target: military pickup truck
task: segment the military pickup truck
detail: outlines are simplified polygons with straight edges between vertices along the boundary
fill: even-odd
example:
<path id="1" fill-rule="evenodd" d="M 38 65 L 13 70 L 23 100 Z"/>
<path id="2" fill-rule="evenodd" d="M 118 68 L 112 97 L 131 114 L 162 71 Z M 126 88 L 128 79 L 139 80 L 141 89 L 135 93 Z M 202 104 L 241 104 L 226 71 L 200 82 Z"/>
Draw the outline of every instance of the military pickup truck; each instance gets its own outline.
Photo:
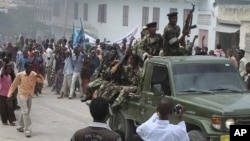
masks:
<path id="1" fill-rule="evenodd" d="M 156 111 L 156 107 L 159 101 L 163 97 L 171 97 L 175 104 L 182 104 L 185 108 L 185 112 L 182 119 L 186 122 L 187 130 L 191 141 L 229 141 L 229 133 L 230 125 L 250 124 L 250 93 L 248 93 L 244 83 L 237 69 L 229 59 L 209 56 L 181 56 L 179 57 L 153 57 L 144 63 L 142 76 L 140 82 L 137 83 L 139 87 L 137 93 L 133 95 L 129 95 L 123 102 L 120 110 L 112 115 L 109 121 L 110 127 L 114 130 L 119 130 L 124 132 L 127 141 L 131 141 L 131 137 L 134 135 L 137 127 L 151 117 Z M 177 114 L 172 114 L 170 118 L 170 123 L 177 124 Z"/>

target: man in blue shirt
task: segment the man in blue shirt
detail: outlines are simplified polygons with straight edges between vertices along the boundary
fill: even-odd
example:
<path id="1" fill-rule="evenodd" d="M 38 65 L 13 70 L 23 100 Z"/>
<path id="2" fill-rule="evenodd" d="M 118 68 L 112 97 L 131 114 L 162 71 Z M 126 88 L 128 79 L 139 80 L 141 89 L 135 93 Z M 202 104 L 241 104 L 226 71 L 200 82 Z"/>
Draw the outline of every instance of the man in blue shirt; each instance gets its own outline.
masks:
<path id="1" fill-rule="evenodd" d="M 71 84 L 70 91 L 69 99 L 72 99 L 72 97 L 75 91 L 76 81 L 79 80 L 79 84 L 81 85 L 82 81 L 80 76 L 81 68 L 82 70 L 83 60 L 84 54 L 82 54 L 80 50 L 82 48 L 77 47 L 74 49 L 74 53 L 72 57 L 73 69 L 73 73 L 72 80 Z M 80 93 L 81 97 L 83 95 L 82 92 L 82 88 L 80 85 Z"/>
<path id="2" fill-rule="evenodd" d="M 30 62 L 32 60 L 28 57 L 28 53 L 29 52 L 25 51 L 24 50 L 23 57 L 19 58 L 21 59 L 19 60 L 17 66 L 18 64 L 18 72 L 21 72 L 25 70 L 24 66 L 26 62 Z"/>
<path id="3" fill-rule="evenodd" d="M 96 69 L 97 68 L 99 67 L 100 63 L 100 59 L 98 58 L 96 54 L 96 50 L 94 49 L 91 50 L 90 59 L 91 63 L 90 74 L 92 76 Z"/>

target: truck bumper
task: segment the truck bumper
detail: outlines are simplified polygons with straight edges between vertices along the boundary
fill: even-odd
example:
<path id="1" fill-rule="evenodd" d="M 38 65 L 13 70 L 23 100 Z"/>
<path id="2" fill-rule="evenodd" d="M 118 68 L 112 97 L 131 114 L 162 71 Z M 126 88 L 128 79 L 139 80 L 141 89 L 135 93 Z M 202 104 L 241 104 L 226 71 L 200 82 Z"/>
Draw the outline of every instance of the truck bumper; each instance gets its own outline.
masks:
<path id="1" fill-rule="evenodd" d="M 228 135 L 222 135 L 218 137 L 210 137 L 210 140 L 208 141 L 230 141 L 230 136 Z"/>

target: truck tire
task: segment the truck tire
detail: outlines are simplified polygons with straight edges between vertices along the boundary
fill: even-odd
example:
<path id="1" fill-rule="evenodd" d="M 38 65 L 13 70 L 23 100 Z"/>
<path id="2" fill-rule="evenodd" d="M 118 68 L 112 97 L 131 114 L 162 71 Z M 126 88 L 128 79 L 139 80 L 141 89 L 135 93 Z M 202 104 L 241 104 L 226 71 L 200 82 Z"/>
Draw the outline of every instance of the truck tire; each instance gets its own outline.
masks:
<path id="1" fill-rule="evenodd" d="M 192 130 L 188 132 L 188 133 L 190 140 L 191 141 L 208 141 L 208 140 L 201 131 L 197 130 Z"/>
<path id="2" fill-rule="evenodd" d="M 133 137 L 135 134 L 135 127 L 133 123 L 134 122 L 128 119 L 125 119 L 124 115 L 119 111 L 119 112 L 112 114 L 114 115 L 110 117 L 109 121 L 109 125 L 113 131 L 117 131 L 117 130 L 122 132 L 123 134 L 124 132 L 124 137 L 126 141 L 131 141 Z"/>

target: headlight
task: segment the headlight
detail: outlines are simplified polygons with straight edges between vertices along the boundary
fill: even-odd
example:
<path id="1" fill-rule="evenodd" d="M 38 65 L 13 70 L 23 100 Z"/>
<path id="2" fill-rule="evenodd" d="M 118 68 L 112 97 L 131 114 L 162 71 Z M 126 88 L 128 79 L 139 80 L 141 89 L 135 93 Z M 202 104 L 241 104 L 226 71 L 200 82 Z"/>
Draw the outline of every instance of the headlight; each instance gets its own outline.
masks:
<path id="1" fill-rule="evenodd" d="M 211 120 L 212 127 L 218 130 L 221 130 L 221 118 L 219 117 L 212 117 Z"/>
<path id="2" fill-rule="evenodd" d="M 232 118 L 230 118 L 225 121 L 225 125 L 227 129 L 230 129 L 230 125 L 234 125 L 235 124 L 235 120 Z"/>

